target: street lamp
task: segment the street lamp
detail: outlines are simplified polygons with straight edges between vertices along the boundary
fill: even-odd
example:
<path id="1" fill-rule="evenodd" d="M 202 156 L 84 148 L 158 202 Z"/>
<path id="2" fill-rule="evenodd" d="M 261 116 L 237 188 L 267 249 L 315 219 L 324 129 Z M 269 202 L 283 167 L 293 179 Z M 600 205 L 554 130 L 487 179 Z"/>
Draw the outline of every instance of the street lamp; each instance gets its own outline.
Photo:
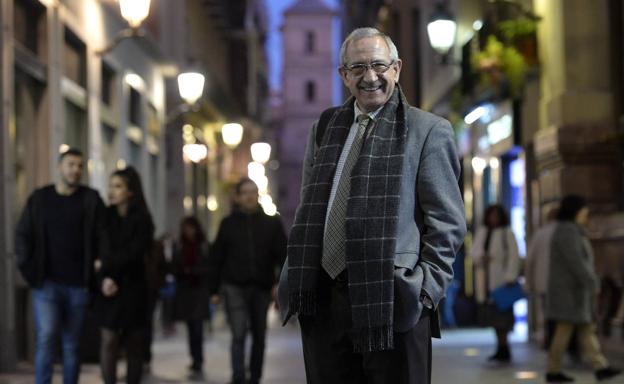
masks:
<path id="1" fill-rule="evenodd" d="M 139 27 L 144 20 L 148 16 L 149 12 L 150 4 L 150 0 L 119 0 L 121 14 L 123 18 L 127 21 L 131 28 L 135 29 Z"/>
<path id="2" fill-rule="evenodd" d="M 172 122 L 182 114 L 192 110 L 195 111 L 194 107 L 197 101 L 202 95 L 205 82 L 205 78 L 201 73 L 195 72 L 183 72 L 178 75 L 177 79 L 179 95 L 185 102 L 179 104 L 168 113 L 166 119 L 166 123 L 168 124 Z"/>
<path id="3" fill-rule="evenodd" d="M 207 146 L 203 144 L 197 143 L 191 143 L 183 145 L 183 153 L 187 159 L 194 163 L 199 163 L 207 157 L 208 151 Z"/>
<path id="4" fill-rule="evenodd" d="M 222 126 L 221 132 L 224 143 L 231 148 L 235 148 L 242 140 L 243 132 L 243 128 L 241 124 L 235 123 L 227 123 Z"/>
<path id="5" fill-rule="evenodd" d="M 480 157 L 477 156 L 472 158 L 471 163 L 472 166 L 474 171 L 476 175 L 482 175 L 484 170 L 487 166 L 487 161 L 484 159 Z"/>
<path id="6" fill-rule="evenodd" d="M 446 58 L 451 48 L 454 44 L 457 30 L 457 25 L 452 15 L 445 9 L 444 5 L 440 2 L 437 6 L 436 10 L 432 16 L 427 26 L 428 37 L 431 45 L 442 57 L 444 62 L 446 62 Z"/>
<path id="7" fill-rule="evenodd" d="M 256 162 L 264 164 L 269 160 L 271 152 L 271 148 L 270 144 L 262 142 L 258 142 L 251 145 L 251 152 L 253 160 Z"/>
<path id="8" fill-rule="evenodd" d="M 120 10 L 122 16 L 126 21 L 128 23 L 129 27 L 119 32 L 109 45 L 97 52 L 97 54 L 101 56 L 111 51 L 123 40 L 130 38 L 144 37 L 145 33 L 140 28 L 141 24 L 148 17 L 150 6 L 150 0 L 119 0 Z"/>
<path id="9" fill-rule="evenodd" d="M 268 178 L 264 175 L 263 175 L 254 180 L 253 180 L 256 184 L 258 188 L 258 191 L 259 195 L 264 195 L 268 194 Z"/>
<path id="10" fill-rule="evenodd" d="M 205 77 L 201 73 L 195 72 L 186 72 L 178 75 L 177 79 L 180 96 L 187 104 L 192 105 L 202 96 L 205 81 Z"/>
<path id="11" fill-rule="evenodd" d="M 260 179 L 265 176 L 265 168 L 262 163 L 256 162 L 250 162 L 248 165 L 248 176 L 250 179 L 255 181 Z"/>

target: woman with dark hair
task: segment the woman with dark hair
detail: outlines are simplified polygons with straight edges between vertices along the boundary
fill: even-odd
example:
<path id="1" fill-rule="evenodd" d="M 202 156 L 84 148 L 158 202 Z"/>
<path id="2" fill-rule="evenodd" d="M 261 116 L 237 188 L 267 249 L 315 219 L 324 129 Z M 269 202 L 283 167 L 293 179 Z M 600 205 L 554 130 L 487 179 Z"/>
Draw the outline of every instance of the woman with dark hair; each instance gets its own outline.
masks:
<path id="1" fill-rule="evenodd" d="M 493 327 L 496 333 L 497 347 L 495 354 L 489 357 L 489 361 L 510 362 L 511 356 L 507 336 L 514 326 L 514 317 L 513 308 L 503 311 L 498 310 L 490 298 L 492 291 L 507 284 L 513 284 L 517 280 L 519 272 L 519 263 L 517 242 L 514 235 L 509 226 L 509 220 L 504 208 L 500 205 L 492 205 L 485 210 L 483 226 L 477 230 L 473 242 L 470 255 L 476 268 L 475 278 L 476 298 L 481 307 L 481 322 L 486 326 Z"/>
<path id="2" fill-rule="evenodd" d="M 189 350 L 192 361 L 190 368 L 193 374 L 200 374 L 203 366 L 203 322 L 210 317 L 208 276 L 209 268 L 208 252 L 209 248 L 202 226 L 196 218 L 191 216 L 183 219 L 180 226 L 180 233 L 178 242 L 174 247 L 172 267 L 176 280 L 176 290 L 174 302 L 174 320 L 186 322 Z"/>
<path id="3" fill-rule="evenodd" d="M 107 210 L 108 233 L 111 251 L 98 260 L 95 267 L 98 272 L 99 284 L 99 293 L 96 299 L 95 309 L 101 332 L 101 344 L 100 361 L 104 384 L 112 384 L 117 382 L 116 369 L 120 346 L 125 345 L 127 360 L 127 384 L 140 384 L 144 357 L 143 344 L 147 322 L 147 285 L 145 273 L 144 257 L 150 251 L 153 239 L 154 225 L 146 204 L 139 175 L 134 168 L 130 167 L 117 171 L 111 175 L 109 183 L 109 206 Z"/>
<path id="4" fill-rule="evenodd" d="M 589 210 L 583 196 L 569 195 L 562 199 L 557 219 L 558 223 L 552 237 L 548 287 L 546 302 L 546 316 L 556 322 L 555 332 L 549 349 L 546 382 L 571 382 L 575 379 L 562 373 L 562 360 L 573 332 L 576 329 L 580 345 L 593 366 L 597 380 L 602 380 L 618 375 L 620 371 L 610 366 L 600 350 L 599 343 L 595 333 L 594 313 L 594 301 L 599 289 L 599 280 L 595 272 L 593 250 L 583 228 L 588 222 Z"/>

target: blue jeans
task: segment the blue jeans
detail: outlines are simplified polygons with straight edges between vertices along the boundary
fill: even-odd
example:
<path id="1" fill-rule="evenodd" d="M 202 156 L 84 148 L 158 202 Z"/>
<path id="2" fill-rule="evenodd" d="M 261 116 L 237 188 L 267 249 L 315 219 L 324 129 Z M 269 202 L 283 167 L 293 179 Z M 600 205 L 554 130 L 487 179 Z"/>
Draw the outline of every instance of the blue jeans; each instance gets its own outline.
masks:
<path id="1" fill-rule="evenodd" d="M 80 367 L 79 354 L 79 345 L 86 308 L 88 303 L 89 295 L 87 288 L 69 286 L 47 281 L 39 288 L 34 289 L 32 294 L 36 336 L 36 351 L 35 356 L 36 384 L 51 384 L 58 339 L 61 335 L 63 350 L 63 372 L 64 384 L 74 384 L 78 383 Z"/>

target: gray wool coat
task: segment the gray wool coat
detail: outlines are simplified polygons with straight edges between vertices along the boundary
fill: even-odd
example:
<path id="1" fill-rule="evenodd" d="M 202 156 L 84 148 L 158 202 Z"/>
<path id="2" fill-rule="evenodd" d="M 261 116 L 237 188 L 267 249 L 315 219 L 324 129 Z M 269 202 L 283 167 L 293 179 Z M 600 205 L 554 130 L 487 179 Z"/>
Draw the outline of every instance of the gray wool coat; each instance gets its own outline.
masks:
<path id="1" fill-rule="evenodd" d="M 463 242 L 466 229 L 463 202 L 458 184 L 460 166 L 455 144 L 453 131 L 448 121 L 409 105 L 406 111 L 406 122 L 408 130 L 404 161 L 395 256 L 394 286 L 395 290 L 394 315 L 394 331 L 406 332 L 416 324 L 423 309 L 421 298 L 423 294 L 430 298 L 435 309 L 445 294 L 453 275 L 452 265 L 456 254 Z M 287 259 L 280 276 L 278 296 L 280 311 L 284 320 L 288 320 L 288 261 Z M 315 123 L 308 137 L 303 167 L 303 186 L 310 177 L 314 154 L 317 149 L 315 142 L 316 128 Z M 434 337 L 439 337 L 439 330 L 432 330 Z"/>
<path id="2" fill-rule="evenodd" d="M 551 255 L 546 307 L 546 314 L 549 319 L 580 324 L 592 323 L 594 314 L 594 298 L 599 286 L 599 281 L 595 271 L 593 253 L 591 246 L 582 228 L 576 222 L 558 222 L 553 234 L 551 246 Z"/>

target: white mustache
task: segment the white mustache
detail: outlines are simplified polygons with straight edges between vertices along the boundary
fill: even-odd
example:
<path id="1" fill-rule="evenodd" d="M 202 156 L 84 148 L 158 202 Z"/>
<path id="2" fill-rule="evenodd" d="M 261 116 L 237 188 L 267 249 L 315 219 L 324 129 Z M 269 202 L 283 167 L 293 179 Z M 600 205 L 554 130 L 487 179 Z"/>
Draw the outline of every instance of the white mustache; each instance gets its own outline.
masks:
<path id="1" fill-rule="evenodd" d="M 386 84 L 384 82 L 380 82 L 370 83 L 362 82 L 357 86 L 360 88 L 371 88 L 382 87 Z"/>

